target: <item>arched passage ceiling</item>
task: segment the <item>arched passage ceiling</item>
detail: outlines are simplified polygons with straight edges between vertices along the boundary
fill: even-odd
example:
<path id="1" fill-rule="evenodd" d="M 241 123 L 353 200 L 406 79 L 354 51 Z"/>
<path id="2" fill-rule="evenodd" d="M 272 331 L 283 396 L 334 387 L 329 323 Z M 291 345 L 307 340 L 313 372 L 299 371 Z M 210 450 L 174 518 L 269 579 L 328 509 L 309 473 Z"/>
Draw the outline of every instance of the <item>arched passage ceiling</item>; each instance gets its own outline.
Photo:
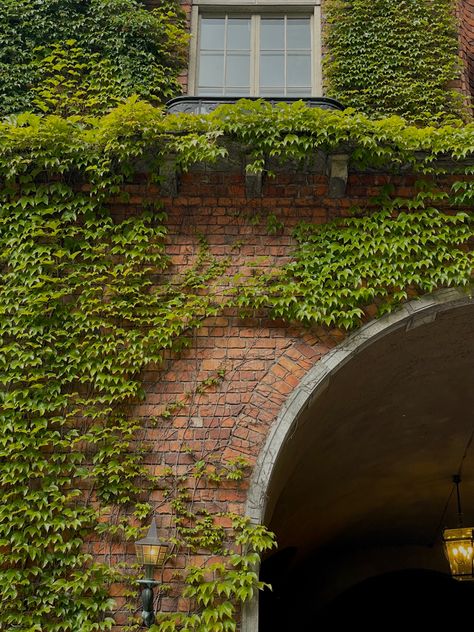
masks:
<path id="1" fill-rule="evenodd" d="M 269 493 L 269 514 L 264 521 L 276 532 L 280 548 L 297 547 L 300 555 L 336 544 L 358 548 L 368 545 L 394 546 L 431 545 L 444 523 L 455 525 L 454 502 L 450 506 L 443 521 L 443 512 L 450 489 L 451 475 L 457 471 L 474 426 L 474 306 L 469 305 L 438 314 L 436 320 L 407 331 L 400 329 L 385 336 L 361 352 L 333 375 L 326 390 L 319 396 L 301 420 L 295 433 L 287 442 L 274 468 Z M 464 465 L 463 486 L 465 520 L 474 521 L 474 443 L 468 452 Z"/>

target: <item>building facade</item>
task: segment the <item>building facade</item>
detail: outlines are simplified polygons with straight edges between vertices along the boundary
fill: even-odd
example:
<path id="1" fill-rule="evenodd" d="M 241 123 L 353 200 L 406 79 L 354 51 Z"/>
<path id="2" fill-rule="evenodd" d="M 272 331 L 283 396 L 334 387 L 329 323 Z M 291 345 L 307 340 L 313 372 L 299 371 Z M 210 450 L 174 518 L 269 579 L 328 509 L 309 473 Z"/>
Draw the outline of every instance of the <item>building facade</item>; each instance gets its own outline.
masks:
<path id="1" fill-rule="evenodd" d="M 242 482 L 227 481 L 222 487 L 201 481 L 192 486 L 195 506 L 215 514 L 231 511 L 266 525 L 277 535 L 278 549 L 263 561 L 261 578 L 274 586 L 273 592 L 248 603 L 242 612 L 241 632 L 300 630 L 333 622 L 366 622 L 372 626 L 388 607 L 396 621 L 403 622 L 413 605 L 412 593 L 416 585 L 424 599 L 443 594 L 447 570 L 441 551 L 439 529 L 454 516 L 449 500 L 451 475 L 462 465 L 466 475 L 466 496 L 474 493 L 474 455 L 470 449 L 474 392 L 474 303 L 470 295 L 453 288 L 409 301 L 398 312 L 376 319 L 376 306 L 367 307 L 362 328 L 351 334 L 338 328 L 301 326 L 269 318 L 265 313 L 244 317 L 232 310 L 208 321 L 193 334 L 191 347 L 157 367 L 150 367 L 143 376 L 146 398 L 134 411 L 145 429 L 144 443 L 153 447 L 145 457 L 148 468 L 159 476 L 169 466 L 186 476 L 191 462 L 212 454 L 215 467 L 242 457 L 248 464 L 248 477 Z M 354 208 L 376 209 L 374 201 L 389 184 L 395 196 L 410 199 L 416 192 L 416 178 L 412 173 L 394 174 L 348 168 L 347 161 L 324 155 L 311 169 L 277 167 L 274 178 L 263 178 L 255 189 L 239 164 L 198 165 L 165 188 L 139 183 L 126 185 L 131 203 L 114 205 L 119 216 L 145 201 L 161 200 L 168 215 L 171 240 L 168 249 L 176 274 L 192 265 L 199 253 L 199 235 L 204 235 L 211 253 L 218 259 L 231 258 L 231 271 L 246 275 L 279 267 L 290 259 L 294 244 L 292 230 L 301 221 L 320 225 L 352 214 Z M 192 97 L 318 97 L 323 96 L 321 28 L 324 20 L 324 1 L 281 2 L 277 0 L 182 1 L 191 29 L 189 72 L 181 78 L 185 95 Z M 463 68 L 458 87 L 468 99 L 473 91 L 474 0 L 459 2 L 459 47 Z M 172 588 L 156 601 L 162 612 L 187 611 L 176 574 L 190 563 L 207 564 L 208 554 L 198 551 L 170 559 L 160 577 Z M 168 540 L 173 529 L 173 508 L 160 489 L 151 494 L 161 538 Z M 117 625 L 125 625 L 128 616 L 123 586 L 113 586 L 118 605 Z M 413 615 L 418 624 L 446 614 L 442 606 Z M 449 607 L 466 597 L 450 585 Z M 151 424 L 168 406 L 181 402 L 173 414 Z M 268 217 L 276 217 L 281 230 L 268 232 Z M 211 383 L 220 370 L 224 378 L 203 391 L 198 384 Z M 124 550 L 117 545 L 117 560 Z"/>

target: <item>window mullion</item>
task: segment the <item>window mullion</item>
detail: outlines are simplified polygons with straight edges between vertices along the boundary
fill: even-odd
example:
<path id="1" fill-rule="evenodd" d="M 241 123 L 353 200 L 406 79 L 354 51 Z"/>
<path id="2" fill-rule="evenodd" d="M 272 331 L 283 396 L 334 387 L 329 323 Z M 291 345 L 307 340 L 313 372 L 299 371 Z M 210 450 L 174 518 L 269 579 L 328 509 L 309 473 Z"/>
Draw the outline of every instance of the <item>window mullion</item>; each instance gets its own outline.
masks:
<path id="1" fill-rule="evenodd" d="M 223 84 L 222 95 L 225 96 L 227 91 L 227 87 L 226 83 L 227 79 L 227 56 L 228 58 L 227 50 L 227 46 L 228 24 L 228 16 L 226 13 L 224 24 L 224 49 L 223 72 Z"/>
<path id="2" fill-rule="evenodd" d="M 287 96 L 287 87 L 288 83 L 287 78 L 288 56 L 287 35 L 287 14 L 284 17 L 284 86 L 283 88 L 284 96 Z"/>
<path id="3" fill-rule="evenodd" d="M 260 14 L 253 14 L 251 17 L 251 75 L 250 96 L 259 96 L 259 92 L 260 88 L 259 84 L 260 68 Z"/>
<path id="4" fill-rule="evenodd" d="M 323 92 L 322 83 L 322 40 L 321 17 L 321 6 L 315 6 L 312 17 L 312 25 L 311 34 L 312 38 L 311 42 L 312 46 L 311 54 L 312 62 L 312 96 L 322 96 Z"/>

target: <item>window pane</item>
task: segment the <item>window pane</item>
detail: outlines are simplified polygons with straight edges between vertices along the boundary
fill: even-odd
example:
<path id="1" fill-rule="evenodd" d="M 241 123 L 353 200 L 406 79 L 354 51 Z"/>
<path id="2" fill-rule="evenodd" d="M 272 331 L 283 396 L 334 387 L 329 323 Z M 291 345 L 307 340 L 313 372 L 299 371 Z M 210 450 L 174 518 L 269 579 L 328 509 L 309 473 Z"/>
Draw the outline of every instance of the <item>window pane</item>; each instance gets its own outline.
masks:
<path id="1" fill-rule="evenodd" d="M 302 49 L 311 50 L 310 19 L 301 19 L 289 18 L 287 21 L 287 49 Z"/>
<path id="2" fill-rule="evenodd" d="M 279 50 L 283 51 L 285 49 L 284 26 L 284 18 L 262 18 L 261 21 L 260 44 L 261 50 Z"/>
<path id="3" fill-rule="evenodd" d="M 222 95 L 231 96 L 244 96 L 256 93 L 270 97 L 288 96 L 305 97 L 310 95 L 312 90 L 312 52 L 311 18 L 306 14 L 293 14 L 286 17 L 282 14 L 263 14 L 256 20 L 248 14 L 233 13 L 231 18 L 222 14 L 200 18 L 199 45 L 196 94 L 212 96 Z M 261 45 L 254 52 L 252 41 L 253 36 Z M 259 28 L 259 32 L 254 33 L 254 28 Z M 258 68 L 257 76 L 252 72 Z M 258 55 L 259 59 L 254 58 L 253 54 Z"/>
<path id="4" fill-rule="evenodd" d="M 287 85 L 290 87 L 295 87 L 299 86 L 304 87 L 311 87 L 311 56 L 308 54 L 299 54 L 289 53 L 287 59 Z"/>
<path id="5" fill-rule="evenodd" d="M 217 97 L 223 96 L 223 89 L 221 88 L 203 87 L 199 87 L 198 92 L 198 96 L 219 96 Z M 205 107 L 204 110 L 202 111 L 205 111 Z"/>
<path id="6" fill-rule="evenodd" d="M 227 47 L 228 50 L 250 50 L 250 19 L 246 18 L 228 18 Z"/>
<path id="7" fill-rule="evenodd" d="M 264 97 L 276 97 L 278 98 L 286 96 L 285 94 L 285 90 L 283 86 L 279 86 L 281 87 L 265 88 L 261 88 L 259 94 L 259 96 Z"/>
<path id="8" fill-rule="evenodd" d="M 301 98 L 313 96 L 311 94 L 311 89 L 309 88 L 288 88 L 287 91 L 286 96 L 293 97 Z"/>
<path id="9" fill-rule="evenodd" d="M 205 49 L 210 50 L 224 50 L 224 43 L 225 21 L 223 18 L 201 18 L 200 46 L 201 50 Z"/>
<path id="10" fill-rule="evenodd" d="M 262 88 L 267 87 L 284 86 L 285 82 L 284 77 L 284 54 L 275 54 L 263 53 L 260 58 L 260 85 Z"/>
<path id="11" fill-rule="evenodd" d="M 245 87 L 249 90 L 250 82 L 250 56 L 243 54 L 238 55 L 236 54 L 229 54 L 227 58 L 226 79 L 226 86 Z"/>
<path id="12" fill-rule="evenodd" d="M 203 53 L 200 57 L 199 74 L 199 86 L 202 87 L 206 86 L 209 87 L 218 87 L 223 85 L 224 58 L 223 54 L 207 54 Z"/>
<path id="13" fill-rule="evenodd" d="M 248 97 L 249 95 L 249 88 L 241 88 L 229 87 L 225 89 L 225 96 L 240 97 Z"/>

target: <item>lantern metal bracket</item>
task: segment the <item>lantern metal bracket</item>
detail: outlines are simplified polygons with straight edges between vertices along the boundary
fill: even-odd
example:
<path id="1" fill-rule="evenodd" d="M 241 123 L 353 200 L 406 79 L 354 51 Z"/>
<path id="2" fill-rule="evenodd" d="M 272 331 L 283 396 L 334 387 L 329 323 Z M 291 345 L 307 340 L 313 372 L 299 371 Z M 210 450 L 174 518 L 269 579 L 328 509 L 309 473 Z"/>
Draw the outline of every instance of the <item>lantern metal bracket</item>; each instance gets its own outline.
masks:
<path id="1" fill-rule="evenodd" d="M 458 527 L 463 527 L 463 516 L 461 503 L 460 488 L 461 478 L 460 474 L 454 474 L 453 477 L 453 482 L 456 487 L 457 506 L 458 522 Z"/>
<path id="2" fill-rule="evenodd" d="M 153 604 L 154 598 L 153 588 L 159 584 L 160 582 L 148 578 L 137 581 L 143 586 L 141 594 L 142 604 L 143 609 L 141 615 L 145 627 L 151 627 L 155 621 L 155 616 Z"/>

